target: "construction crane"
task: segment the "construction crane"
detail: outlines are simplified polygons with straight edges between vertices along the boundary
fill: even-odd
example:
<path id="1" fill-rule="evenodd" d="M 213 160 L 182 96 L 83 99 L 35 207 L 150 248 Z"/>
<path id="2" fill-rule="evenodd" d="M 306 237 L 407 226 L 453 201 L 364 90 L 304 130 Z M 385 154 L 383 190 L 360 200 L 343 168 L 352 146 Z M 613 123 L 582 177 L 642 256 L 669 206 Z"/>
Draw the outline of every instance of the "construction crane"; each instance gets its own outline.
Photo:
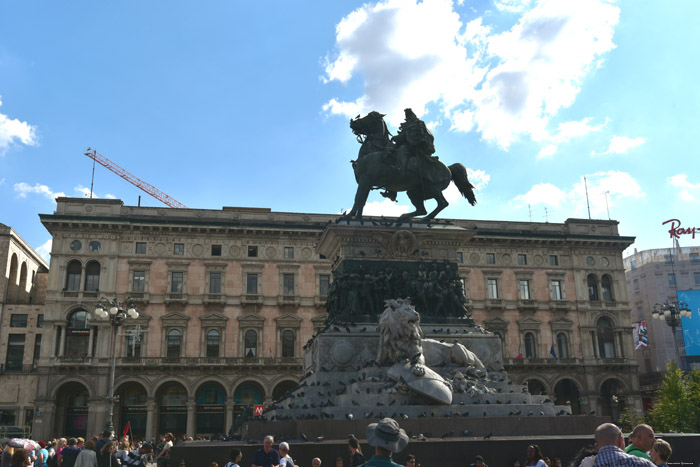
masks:
<path id="1" fill-rule="evenodd" d="M 144 191 L 168 206 L 174 208 L 187 208 L 186 206 L 160 190 L 152 185 L 140 179 L 109 159 L 99 153 L 94 149 L 88 148 L 84 155 L 108 169 L 138 188 Z M 93 177 L 94 175 L 94 167 L 93 169 Z M 92 194 L 92 186 L 91 191 Z"/>

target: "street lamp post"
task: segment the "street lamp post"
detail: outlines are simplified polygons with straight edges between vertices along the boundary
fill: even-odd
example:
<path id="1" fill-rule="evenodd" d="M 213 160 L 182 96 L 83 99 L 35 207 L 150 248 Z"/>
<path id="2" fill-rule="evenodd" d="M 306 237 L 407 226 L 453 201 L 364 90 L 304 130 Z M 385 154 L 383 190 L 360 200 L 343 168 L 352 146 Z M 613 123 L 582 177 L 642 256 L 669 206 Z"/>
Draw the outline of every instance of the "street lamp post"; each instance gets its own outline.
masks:
<path id="1" fill-rule="evenodd" d="M 125 324 L 127 317 L 134 319 L 138 318 L 139 314 L 134 304 L 130 298 L 127 298 L 125 303 L 119 301 L 116 297 L 112 300 L 103 297 L 99 300 L 95 310 L 96 316 L 102 319 L 108 319 L 113 330 L 112 339 L 110 369 L 108 386 L 107 409 L 107 419 L 105 425 L 105 430 L 114 434 L 115 431 L 113 423 L 115 370 L 116 364 L 116 345 L 118 328 Z M 123 308 L 126 304 L 126 310 Z"/>
<path id="2" fill-rule="evenodd" d="M 676 329 L 681 326 L 681 317 L 692 318 L 692 313 L 687 303 L 680 301 L 677 303 L 679 304 L 669 303 L 667 299 L 663 304 L 656 303 L 652 312 L 652 318 L 660 320 L 665 320 L 666 324 L 671 327 L 673 336 L 674 348 L 676 361 L 680 369 L 681 365 L 677 342 Z"/>

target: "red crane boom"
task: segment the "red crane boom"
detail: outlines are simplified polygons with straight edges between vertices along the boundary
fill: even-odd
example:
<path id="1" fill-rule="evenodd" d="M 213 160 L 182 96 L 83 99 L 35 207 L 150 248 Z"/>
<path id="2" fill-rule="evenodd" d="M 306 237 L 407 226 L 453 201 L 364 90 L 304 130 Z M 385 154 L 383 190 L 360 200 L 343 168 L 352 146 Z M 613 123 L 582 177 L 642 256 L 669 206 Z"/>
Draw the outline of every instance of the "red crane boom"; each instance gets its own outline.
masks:
<path id="1" fill-rule="evenodd" d="M 85 155 L 108 169 L 119 176 L 168 206 L 174 208 L 187 208 L 186 206 L 160 190 L 152 185 L 140 179 L 101 154 L 97 153 L 95 149 L 88 148 Z"/>

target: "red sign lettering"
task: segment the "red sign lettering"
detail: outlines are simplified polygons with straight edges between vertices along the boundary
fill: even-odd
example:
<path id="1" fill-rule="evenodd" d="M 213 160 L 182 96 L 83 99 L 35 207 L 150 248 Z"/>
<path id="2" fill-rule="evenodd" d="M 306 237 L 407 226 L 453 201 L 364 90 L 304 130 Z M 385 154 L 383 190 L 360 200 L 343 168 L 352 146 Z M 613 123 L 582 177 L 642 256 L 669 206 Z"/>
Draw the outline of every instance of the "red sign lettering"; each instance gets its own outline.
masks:
<path id="1" fill-rule="evenodd" d="M 670 238 L 680 238 L 681 235 L 691 235 L 694 240 L 696 233 L 699 229 L 696 227 L 681 227 L 681 221 L 677 219 L 671 219 L 662 223 L 662 225 L 672 223 L 669 230 Z"/>

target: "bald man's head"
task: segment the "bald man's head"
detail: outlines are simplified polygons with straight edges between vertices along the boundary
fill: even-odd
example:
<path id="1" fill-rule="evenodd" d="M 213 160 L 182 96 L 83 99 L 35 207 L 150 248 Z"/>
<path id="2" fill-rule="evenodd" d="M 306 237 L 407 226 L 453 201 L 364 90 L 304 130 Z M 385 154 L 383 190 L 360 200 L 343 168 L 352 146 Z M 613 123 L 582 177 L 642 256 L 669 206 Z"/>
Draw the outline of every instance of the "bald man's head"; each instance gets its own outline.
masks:
<path id="1" fill-rule="evenodd" d="M 596 428 L 595 435 L 596 447 L 599 449 L 605 446 L 613 446 L 624 447 L 624 440 L 620 428 L 611 423 L 605 423 Z"/>
<path id="2" fill-rule="evenodd" d="M 640 424 L 635 427 L 633 431 L 629 436 L 630 443 L 646 452 L 651 450 L 654 444 L 655 440 L 655 434 L 652 427 L 646 424 Z"/>

